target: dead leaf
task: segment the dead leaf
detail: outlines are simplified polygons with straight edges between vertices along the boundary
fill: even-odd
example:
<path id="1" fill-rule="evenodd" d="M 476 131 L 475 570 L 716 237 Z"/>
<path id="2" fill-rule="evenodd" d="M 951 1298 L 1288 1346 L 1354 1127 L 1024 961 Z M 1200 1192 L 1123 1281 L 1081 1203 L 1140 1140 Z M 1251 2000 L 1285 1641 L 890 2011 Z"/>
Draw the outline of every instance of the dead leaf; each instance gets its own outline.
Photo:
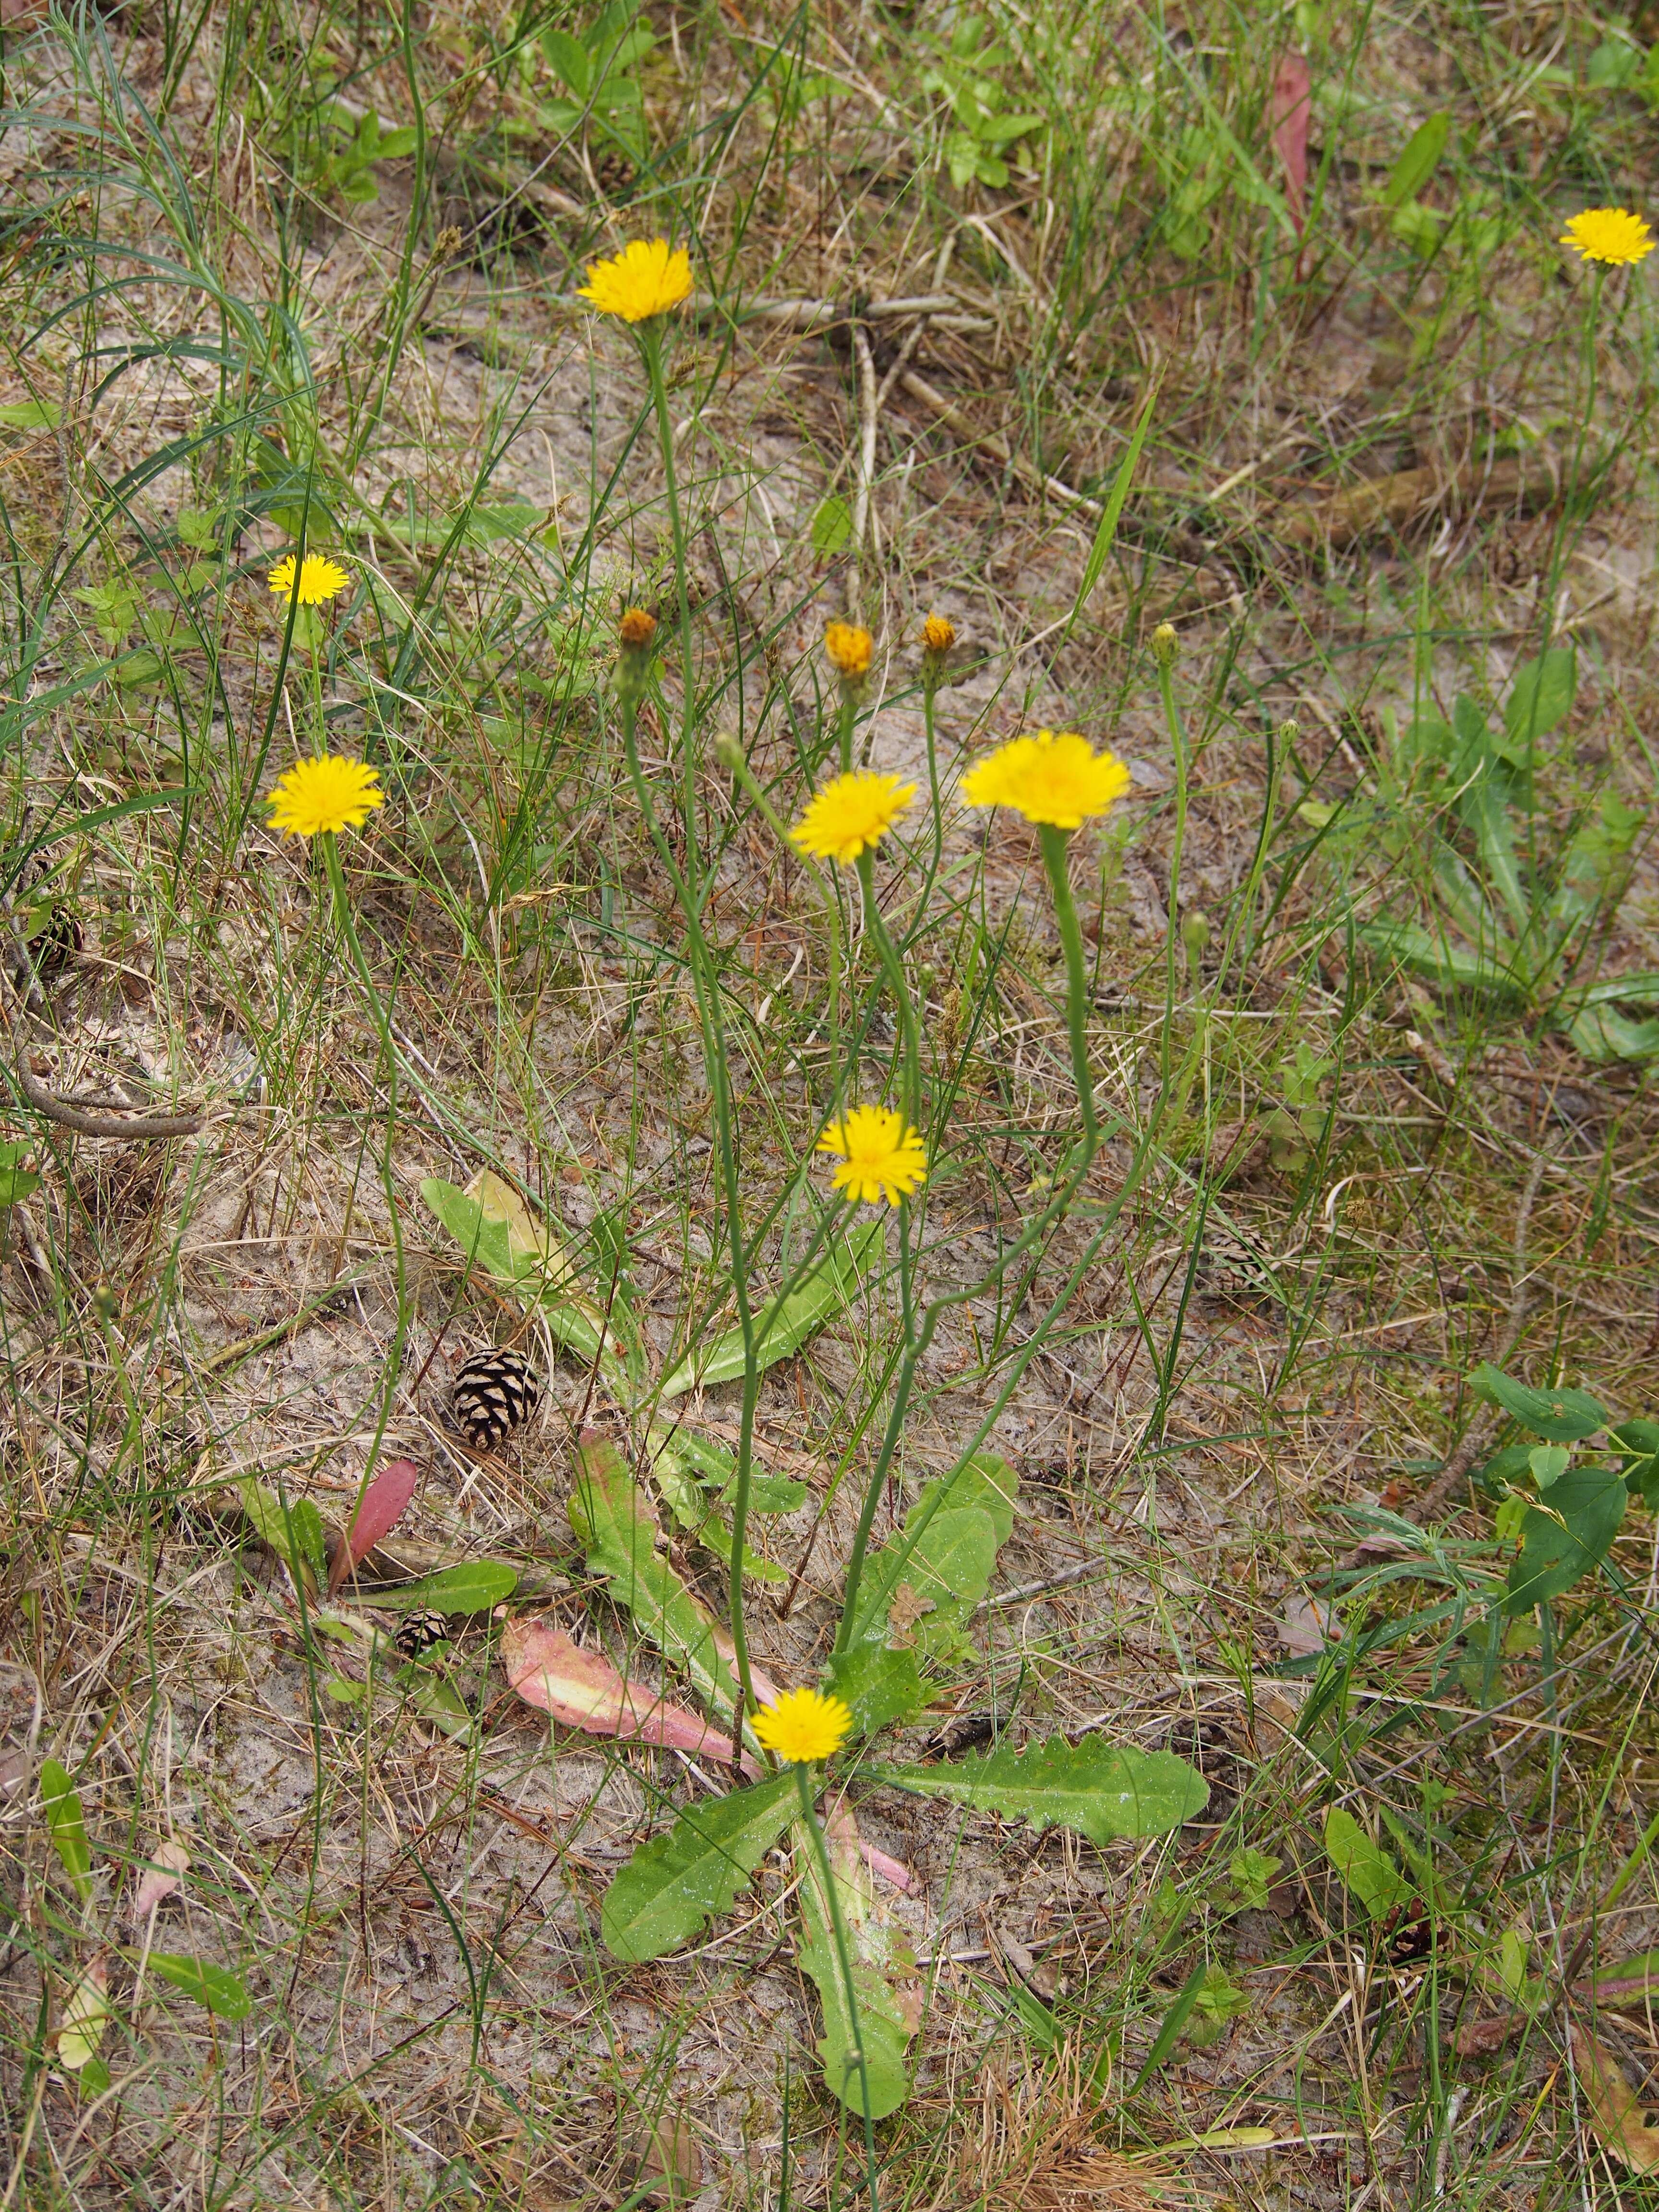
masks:
<path id="1" fill-rule="evenodd" d="M 653 2181 L 660 2185 L 649 2191 L 652 2201 L 684 2205 L 700 2188 L 703 2173 L 700 2144 L 685 2119 L 671 2113 L 649 2124 L 640 2123 L 624 2133 L 623 2151 L 637 2174 L 638 2185 L 647 2189 Z"/>
<path id="2" fill-rule="evenodd" d="M 575 1287 L 578 1279 L 570 1257 L 561 1248 L 550 1227 L 535 1221 L 518 1192 L 489 1169 L 482 1169 L 465 1187 L 465 1195 L 477 1205 L 484 1218 L 504 1225 L 509 1253 L 516 1264 L 533 1266 L 540 1279 L 536 1287 L 542 1295 L 556 1295 Z"/>
<path id="3" fill-rule="evenodd" d="M 889 1609 L 887 1645 L 895 1650 L 910 1648 L 915 1644 L 916 1625 L 928 1613 L 935 1610 L 935 1601 L 920 1595 L 908 1582 L 901 1582 L 896 1587 Z"/>
<path id="4" fill-rule="evenodd" d="M 1637 2172 L 1650 2172 L 1659 2167 L 1659 2127 L 1650 2125 L 1648 2107 L 1631 2087 L 1614 2057 L 1575 2022 L 1571 2026 L 1570 2037 L 1576 2072 L 1585 2095 L 1593 2129 L 1607 2148 Z"/>
<path id="5" fill-rule="evenodd" d="M 111 2012 L 107 2001 L 107 1965 L 102 1958 L 94 1960 L 76 1981 L 68 1998 L 58 2033 L 57 2061 L 66 2071 L 79 2073 L 95 2056 Z"/>
<path id="6" fill-rule="evenodd" d="M 142 1923 L 162 1900 L 179 1887 L 180 1879 L 191 1864 L 188 1852 L 175 1838 L 164 1839 L 156 1848 L 151 1863 L 146 1867 L 137 1884 L 130 1911 L 130 1919 L 135 1923 Z"/>
<path id="7" fill-rule="evenodd" d="M 1287 501 L 1261 518 L 1260 527 L 1284 546 L 1344 546 L 1376 531 L 1403 528 L 1442 510 L 1463 512 L 1510 501 L 1524 507 L 1553 498 L 1556 486 L 1548 456 L 1536 448 L 1526 454 L 1476 460 L 1454 469 L 1428 465 L 1361 482 L 1304 504 Z"/>
<path id="8" fill-rule="evenodd" d="M 1501 2048 L 1521 2024 L 1521 2014 L 1513 2013 L 1467 2022 L 1457 2030 L 1453 2038 L 1453 2048 L 1458 2055 L 1467 2057 L 1489 2054 Z"/>
<path id="9" fill-rule="evenodd" d="M 729 1763 L 732 1756 L 731 1732 L 714 1730 L 696 1715 L 626 1680 L 602 1653 L 578 1647 L 563 1631 L 532 1621 L 507 1622 L 501 1633 L 501 1659 L 510 1686 L 524 1700 L 564 1724 L 595 1735 L 624 1737 Z M 741 1759 L 742 1771 L 752 1778 L 760 1773 L 759 1763 L 745 1752 Z"/>
<path id="10" fill-rule="evenodd" d="M 399 1458 L 384 1466 L 366 1487 L 347 1540 L 335 1553 L 328 1583 L 330 1595 L 337 1591 L 349 1572 L 394 1528 L 410 1504 L 420 1476 L 413 1461 Z"/>
<path id="11" fill-rule="evenodd" d="M 1340 1638 L 1341 1631 L 1331 1606 L 1304 1596 L 1288 1601 L 1279 1624 L 1281 1644 L 1295 1656 L 1314 1656 L 1325 1649 L 1328 1642 Z"/>
<path id="12" fill-rule="evenodd" d="M 1286 53 L 1279 64 L 1273 90 L 1273 143 L 1285 168 L 1286 181 L 1285 200 L 1298 237 L 1304 228 L 1309 125 L 1310 105 L 1310 74 L 1306 59 L 1299 53 Z"/>
<path id="13" fill-rule="evenodd" d="M 912 1877 L 908 1868 L 860 1837 L 860 1848 L 866 1866 L 890 1886 L 902 1893 L 909 1891 Z"/>

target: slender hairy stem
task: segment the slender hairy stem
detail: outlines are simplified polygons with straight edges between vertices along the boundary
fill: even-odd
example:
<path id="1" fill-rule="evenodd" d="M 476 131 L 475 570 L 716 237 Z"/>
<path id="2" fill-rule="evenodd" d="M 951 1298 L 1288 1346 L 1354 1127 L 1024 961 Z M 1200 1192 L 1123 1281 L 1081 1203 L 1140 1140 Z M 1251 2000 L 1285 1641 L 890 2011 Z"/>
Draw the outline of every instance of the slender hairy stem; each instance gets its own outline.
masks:
<path id="1" fill-rule="evenodd" d="M 879 909 L 873 884 L 873 854 L 867 848 L 857 856 L 856 866 L 863 895 L 866 920 L 892 993 L 902 1037 L 904 1074 L 902 1100 L 905 1120 L 909 1127 L 916 1127 L 920 1112 L 919 1053 L 915 1009 L 908 993 L 902 965 Z"/>
<path id="2" fill-rule="evenodd" d="M 385 1140 L 378 1162 L 393 1246 L 396 1317 L 392 1342 L 385 1365 L 376 1424 L 364 1462 L 363 1472 L 344 1527 L 349 1534 L 373 1475 L 389 1421 L 400 1374 L 410 1310 L 398 1190 L 392 1171 L 392 1149 L 398 1124 L 398 1058 L 388 1015 L 359 942 L 334 833 L 325 831 L 320 837 L 337 920 L 376 1026 L 387 1088 Z"/>
<path id="3" fill-rule="evenodd" d="M 1086 1004 L 1087 981 L 1082 938 L 1068 874 L 1069 833 L 1051 824 L 1040 828 L 1042 850 L 1057 919 L 1066 973 L 1066 1011 L 1069 1045 L 1081 1111 L 1085 1149 L 1091 1158 L 1099 1142 L 1092 1078 L 1089 1066 L 1086 1035 Z"/>
<path id="4" fill-rule="evenodd" d="M 696 867 L 695 797 L 697 765 L 696 738 L 696 689 L 685 538 L 675 471 L 673 428 L 662 363 L 660 332 L 653 319 L 640 325 L 640 337 L 658 426 L 677 587 L 677 614 L 682 662 L 682 811 L 690 864 Z"/>
<path id="5" fill-rule="evenodd" d="M 1160 692 L 1172 747 L 1176 783 L 1174 829 L 1170 855 L 1169 911 L 1166 940 L 1166 994 L 1161 1045 L 1160 1080 L 1167 1086 L 1170 1072 L 1172 1022 L 1176 994 L 1176 961 L 1179 941 L 1179 883 L 1188 801 L 1188 755 L 1183 724 L 1173 694 L 1173 651 L 1157 654 Z"/>
<path id="6" fill-rule="evenodd" d="M 751 1486 L 754 1419 L 758 1393 L 757 1335 L 749 1290 L 749 1256 L 743 1231 L 738 1170 L 732 1115 L 729 1061 L 720 1006 L 719 974 L 703 930 L 701 908 L 661 828 L 638 754 L 636 733 L 637 697 L 630 687 L 621 693 L 621 714 L 626 766 L 648 836 L 675 894 L 686 927 L 689 955 L 714 1109 L 735 1297 L 745 1354 L 737 1472 L 733 1486 L 732 1535 L 729 1578 L 730 1626 L 745 1711 L 756 1706 L 744 1611 L 743 1566 Z"/>

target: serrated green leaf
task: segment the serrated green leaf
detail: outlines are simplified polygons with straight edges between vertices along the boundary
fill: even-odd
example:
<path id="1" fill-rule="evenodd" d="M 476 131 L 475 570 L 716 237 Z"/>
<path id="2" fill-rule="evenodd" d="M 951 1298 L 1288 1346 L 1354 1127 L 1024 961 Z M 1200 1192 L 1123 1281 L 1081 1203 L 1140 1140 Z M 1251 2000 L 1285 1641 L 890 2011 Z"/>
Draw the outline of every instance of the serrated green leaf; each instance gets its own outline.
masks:
<path id="1" fill-rule="evenodd" d="M 511 1595 L 518 1583 L 518 1571 L 507 1562 L 486 1559 L 463 1563 L 410 1582 L 397 1583 L 383 1592 L 360 1592 L 358 1601 L 374 1603 L 381 1599 L 401 1608 L 421 1607 L 448 1614 L 473 1614 L 489 1611 Z"/>
<path id="2" fill-rule="evenodd" d="M 840 1698 L 852 1711 L 856 1732 L 866 1735 L 891 1722 L 907 1719 L 925 1705 L 928 1692 L 921 1677 L 914 1650 L 866 1644 L 854 1646 L 831 1658 L 822 1685 L 825 1692 Z"/>
<path id="3" fill-rule="evenodd" d="M 935 1608 L 919 1626 L 923 1650 L 953 1642 L 969 1612 L 986 1593 L 1000 1547 L 1011 1534 L 1018 1481 L 1013 1468 L 994 1453 L 979 1452 L 949 1476 L 925 1485 L 908 1511 L 900 1535 L 870 1556 L 860 1586 L 852 1643 L 884 1643 L 888 1615 L 899 1585 L 905 1583 Z"/>
<path id="4" fill-rule="evenodd" d="M 149 1969 L 190 1995 L 216 2016 L 234 2021 L 246 2018 L 252 2010 L 252 2000 L 240 1978 L 225 1968 L 185 1955 L 151 1951 L 147 1958 Z"/>
<path id="5" fill-rule="evenodd" d="M 573 1529 L 586 1552 L 588 1569 L 608 1581 L 612 1599 L 629 1613 L 641 1631 L 671 1662 L 684 1666 L 699 1691 L 723 1717 L 731 1715 L 736 1702 L 736 1682 L 717 1642 L 713 1619 L 658 1549 L 659 1527 L 608 1438 L 589 1434 L 579 1444 L 579 1472 L 568 1505 Z"/>
<path id="6" fill-rule="evenodd" d="M 1524 986 L 1502 961 L 1460 948 L 1413 924 L 1401 922 L 1371 922 L 1360 925 L 1355 934 L 1365 949 L 1447 987 L 1476 990 L 1503 1000 L 1516 1000 L 1524 995 Z"/>
<path id="7" fill-rule="evenodd" d="M 1067 1826 L 1098 1844 L 1120 1838 L 1163 1835 L 1196 1815 L 1208 1802 L 1208 1786 L 1193 1767 L 1173 1753 L 1114 1747 L 1091 1735 L 1074 1745 L 1058 1736 L 1017 1752 L 1008 1745 L 947 1766 L 919 1766 L 871 1770 L 869 1776 L 908 1791 L 1026 1820 L 1037 1828 Z"/>
<path id="8" fill-rule="evenodd" d="M 1576 1467 L 1553 1484 L 1539 1506 L 1528 1506 L 1522 1525 L 1524 1548 L 1510 1567 L 1504 1611 L 1510 1615 L 1524 1613 L 1543 1601 L 1561 1595 L 1599 1564 L 1609 1553 L 1629 1501 L 1624 1478 L 1620 1470 L 1592 1464 Z"/>
<path id="9" fill-rule="evenodd" d="M 850 1949 L 851 1991 L 838 1954 L 828 1894 L 813 1843 L 798 1819 L 791 1831 L 805 1934 L 798 1961 L 817 1989 L 825 2029 L 817 2045 L 826 2088 L 855 2113 L 863 2116 L 866 2102 L 871 2118 L 881 2119 L 902 2106 L 909 2092 L 905 2050 L 920 2019 L 920 1992 L 908 1990 L 915 1964 L 908 1942 L 877 1905 L 867 1870 L 858 1856 L 855 1831 L 845 1815 L 826 1821 L 828 1854 Z M 856 2054 L 861 2040 L 864 2063 L 861 2075 Z M 858 2037 L 854 2033 L 853 2004 L 857 2006 Z"/>
<path id="10" fill-rule="evenodd" d="M 11 1206 L 27 1199 L 40 1183 L 40 1176 L 24 1168 L 22 1164 L 33 1148 L 25 1141 L 0 1142 L 0 1208 Z"/>
<path id="11" fill-rule="evenodd" d="M 670 1830 L 641 1845 L 612 1881 L 603 1900 L 600 1932 L 613 1957 L 631 1963 L 662 1957 L 694 1936 L 712 1917 L 726 1913 L 764 1856 L 787 1828 L 797 1800 L 793 1773 L 786 1771 L 765 1782 L 714 1800 L 702 1799 L 682 1814 Z"/>
<path id="12" fill-rule="evenodd" d="M 290 1501 L 245 1476 L 235 1486 L 245 1515 L 263 1542 L 282 1559 L 294 1582 L 313 1591 L 326 1572 L 326 1557 L 321 1516 L 313 1502 L 304 1499 Z"/>
<path id="13" fill-rule="evenodd" d="M 609 1380 L 621 1378 L 622 1341 L 605 1328 L 604 1317 L 579 1291 L 576 1268 L 548 1224 L 536 1221 L 513 1188 L 487 1170 L 480 1171 L 465 1190 L 436 1177 L 423 1178 L 419 1185 L 423 1200 L 466 1255 L 500 1286 L 538 1311 L 554 1336 L 586 1361 L 597 1361 Z"/>
<path id="14" fill-rule="evenodd" d="M 1571 712 L 1576 691 L 1576 654 L 1571 647 L 1553 647 L 1540 657 L 1517 666 L 1504 707 L 1504 721 L 1510 738 L 1519 745 L 1527 746 L 1553 730 Z"/>
<path id="15" fill-rule="evenodd" d="M 878 1220 L 856 1226 L 835 1241 L 828 1253 L 781 1302 L 773 1301 L 757 1313 L 757 1369 L 762 1371 L 794 1353 L 805 1341 L 853 1300 L 865 1275 L 877 1267 L 884 1253 L 884 1225 Z M 746 1369 L 742 1331 L 735 1328 L 682 1359 L 660 1386 L 658 1401 L 665 1403 L 696 1386 L 710 1387 L 742 1377 Z"/>
<path id="16" fill-rule="evenodd" d="M 1371 1919 L 1381 1919 L 1409 1899 L 1412 1887 L 1396 1866 L 1354 1817 L 1342 1808 L 1332 1808 L 1327 1814 L 1324 1828 L 1324 1847 L 1334 1869 Z"/>
<path id="17" fill-rule="evenodd" d="M 59 1859 L 84 1904 L 92 1893 L 90 1849 L 86 1833 L 82 1801 L 63 1765 L 53 1757 L 42 1761 L 40 1785 L 50 1837 Z"/>
<path id="18" fill-rule="evenodd" d="M 1470 1376 L 1470 1387 L 1477 1396 L 1504 1411 L 1529 1431 L 1553 1443 L 1568 1443 L 1583 1440 L 1607 1426 L 1609 1418 L 1604 1408 L 1586 1392 L 1565 1387 L 1542 1391 L 1513 1379 L 1483 1361 Z"/>
<path id="19" fill-rule="evenodd" d="M 813 513 L 810 527 L 811 541 L 815 553 L 821 558 L 832 558 L 842 551 L 852 540 L 853 518 L 845 501 L 832 495 L 821 502 Z"/>
<path id="20" fill-rule="evenodd" d="M 1430 179 L 1443 152 L 1452 121 L 1449 112 L 1443 112 L 1429 116 L 1413 132 L 1390 172 L 1382 191 L 1382 205 L 1391 209 L 1401 209 L 1415 198 Z"/>

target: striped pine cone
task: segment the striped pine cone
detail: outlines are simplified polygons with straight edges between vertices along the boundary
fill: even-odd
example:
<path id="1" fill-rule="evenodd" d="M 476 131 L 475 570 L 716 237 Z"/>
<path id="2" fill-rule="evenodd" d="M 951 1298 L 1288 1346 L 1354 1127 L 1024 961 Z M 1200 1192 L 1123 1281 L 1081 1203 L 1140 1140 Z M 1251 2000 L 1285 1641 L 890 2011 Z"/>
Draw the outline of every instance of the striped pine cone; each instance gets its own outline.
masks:
<path id="1" fill-rule="evenodd" d="M 532 1414 L 541 1398 L 541 1382 L 523 1356 L 511 1350 L 492 1349 L 470 1357 L 457 1372 L 452 1395 L 452 1413 L 457 1427 L 474 1448 L 483 1449 L 496 1445 Z"/>

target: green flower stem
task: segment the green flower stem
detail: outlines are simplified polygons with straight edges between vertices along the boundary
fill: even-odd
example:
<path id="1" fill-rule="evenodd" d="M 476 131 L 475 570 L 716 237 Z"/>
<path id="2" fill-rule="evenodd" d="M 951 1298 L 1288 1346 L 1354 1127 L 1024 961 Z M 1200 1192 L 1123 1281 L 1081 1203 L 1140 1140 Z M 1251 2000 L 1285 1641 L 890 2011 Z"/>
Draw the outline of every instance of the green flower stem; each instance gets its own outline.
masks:
<path id="1" fill-rule="evenodd" d="M 624 746 L 629 776 L 653 844 L 674 890 L 684 921 L 716 1126 L 738 1321 L 745 1352 L 738 1467 L 734 1485 L 729 1587 L 730 1626 L 744 1707 L 752 1711 L 756 1705 L 744 1612 L 743 1568 L 751 1486 L 753 1431 L 758 1395 L 757 1335 L 749 1294 L 748 1259 L 743 1232 L 737 1157 L 732 1124 L 729 1062 L 720 1000 L 720 978 L 702 927 L 701 908 L 663 833 L 639 762 L 635 728 L 637 696 L 625 690 L 621 700 Z M 638 331 L 658 428 L 676 579 L 682 671 L 682 815 L 689 870 L 696 872 L 696 701 L 685 535 L 675 470 L 673 429 L 663 369 L 659 322 L 652 317 Z"/>
<path id="2" fill-rule="evenodd" d="M 803 1825 L 806 1830 L 824 1891 L 835 1947 L 847 1996 L 850 2031 L 860 2076 L 872 2212 L 878 2212 L 876 2189 L 877 2159 L 870 2106 L 869 2080 L 850 1945 L 837 1884 L 823 1832 L 817 1815 L 812 1784 L 813 1767 L 799 1762 L 793 1766 Z"/>
<path id="3" fill-rule="evenodd" d="M 398 1118 L 398 1062 L 388 1017 L 358 939 L 334 832 L 324 831 L 319 839 L 331 888 L 336 918 L 375 1024 L 387 1085 L 386 1142 L 379 1164 L 393 1243 L 397 1312 L 392 1343 L 385 1367 L 376 1425 L 366 1455 L 362 1476 L 344 1524 L 348 1537 L 376 1466 L 389 1421 L 402 1365 L 409 1309 L 398 1197 L 392 1173 L 392 1145 Z"/>
<path id="4" fill-rule="evenodd" d="M 843 1607 L 834 1649 L 839 1654 L 849 1646 L 856 1623 L 858 1595 L 875 1515 L 900 1441 L 917 1372 L 945 1311 L 979 1296 L 995 1275 L 1006 1279 L 1011 1268 L 1041 1242 L 1072 1202 L 1085 1178 L 1101 1139 L 1086 1059 L 1083 1020 L 1085 983 L 1080 933 L 1064 870 L 1064 833 L 1054 832 L 1060 867 L 1058 884 L 1045 830 L 1044 854 L 1055 894 L 1068 969 L 1068 1016 L 1076 1078 L 1085 1115 L 1084 1139 L 1048 1204 L 983 1278 L 942 1294 L 927 1306 L 902 1357 L 889 1416 L 870 1476 L 854 1534 L 844 1583 Z M 1170 1079 L 1167 1042 L 1159 1097 L 1122 1183 L 1100 1218 L 1097 1239 L 1117 1220 L 1144 1179 L 1173 1098 L 1184 1096 L 1202 1050 L 1201 1036 L 1190 1042 L 1181 1067 Z M 1075 1285 L 1073 1282 L 1044 1318 L 1016 1364 L 1007 1387 L 1009 1393 Z M 903 1540 L 913 1547 L 925 1528 L 927 1514 Z M 1184 767 L 1178 821 L 1184 822 Z M 1073 934 L 1068 942 L 1067 912 Z"/>
<path id="5" fill-rule="evenodd" d="M 751 1486 L 754 1422 L 758 1394 L 757 1333 L 749 1291 L 748 1255 L 743 1234 L 738 1170 L 732 1121 L 729 1060 L 720 1006 L 719 974 L 703 930 L 701 909 L 663 832 L 639 758 L 636 734 L 637 696 L 630 687 L 619 695 L 627 769 L 651 842 L 673 890 L 685 924 L 691 973 L 714 1108 L 735 1296 L 744 1350 L 744 1382 L 737 1472 L 734 1479 L 729 1583 L 730 1626 L 744 1708 L 752 1711 L 758 1702 L 755 1695 L 744 1613 L 743 1568 Z"/>
<path id="6" fill-rule="evenodd" d="M 937 684 L 924 677 L 923 707 L 931 813 L 931 848 L 923 881 L 914 904 L 914 921 L 904 936 L 907 946 L 921 931 L 941 861 L 944 830 L 937 754 L 936 711 Z"/>
<path id="7" fill-rule="evenodd" d="M 1166 982 L 1164 1018 L 1160 1048 L 1160 1080 L 1167 1090 L 1170 1076 L 1172 1023 L 1176 995 L 1176 950 L 1179 940 L 1179 882 L 1188 803 L 1188 754 L 1183 723 L 1173 694 L 1173 656 L 1157 655 L 1160 693 L 1171 741 L 1176 782 L 1175 821 L 1170 861 L 1169 911 L 1166 939 Z"/>
<path id="8" fill-rule="evenodd" d="M 1066 1014 L 1071 1056 L 1081 1110 L 1085 1152 L 1091 1159 L 1099 1143 L 1093 1080 L 1089 1066 L 1086 1032 L 1087 981 L 1082 938 L 1068 874 L 1069 832 L 1049 823 L 1039 826 L 1042 850 L 1059 927 L 1066 973 Z"/>
<path id="9" fill-rule="evenodd" d="M 675 472 L 673 430 L 661 358 L 661 334 L 656 317 L 641 325 L 638 332 L 653 404 L 665 472 L 665 485 L 677 586 L 678 625 L 682 665 L 682 805 L 689 853 L 695 855 L 696 733 L 696 694 L 686 546 Z"/>
<path id="10" fill-rule="evenodd" d="M 893 995 L 902 1036 L 904 1077 L 902 1100 L 906 1126 L 915 1128 L 920 1113 L 919 1052 L 915 1008 L 908 989 L 902 965 L 879 909 L 873 883 L 873 852 L 867 848 L 857 855 L 855 865 L 862 891 L 866 921 Z"/>
<path id="11" fill-rule="evenodd" d="M 841 699 L 837 728 L 839 770 L 842 774 L 850 773 L 853 766 L 852 748 L 857 702 L 854 685 L 842 678 L 840 684 Z"/>
<path id="12" fill-rule="evenodd" d="M 781 848 L 802 865 L 817 891 L 823 907 L 828 940 L 829 1021 L 831 1050 L 831 1095 L 829 1117 L 835 1120 L 842 1106 L 843 1078 L 841 1038 L 840 992 L 841 985 L 841 908 L 835 884 L 812 857 L 793 844 L 786 827 L 750 767 L 735 738 L 717 744 L 718 757 L 774 832 Z"/>

